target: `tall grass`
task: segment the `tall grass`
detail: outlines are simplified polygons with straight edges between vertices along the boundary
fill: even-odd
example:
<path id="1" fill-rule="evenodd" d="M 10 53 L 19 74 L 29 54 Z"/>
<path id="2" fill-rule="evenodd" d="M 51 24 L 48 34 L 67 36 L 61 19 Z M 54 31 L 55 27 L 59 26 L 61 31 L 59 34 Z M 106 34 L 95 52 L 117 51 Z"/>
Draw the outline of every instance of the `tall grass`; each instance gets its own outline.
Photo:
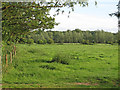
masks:
<path id="1" fill-rule="evenodd" d="M 59 53 L 55 54 L 51 62 L 55 62 L 68 65 L 69 64 L 70 64 L 71 57 L 69 57 L 71 56 L 63 53 L 62 53 Z"/>

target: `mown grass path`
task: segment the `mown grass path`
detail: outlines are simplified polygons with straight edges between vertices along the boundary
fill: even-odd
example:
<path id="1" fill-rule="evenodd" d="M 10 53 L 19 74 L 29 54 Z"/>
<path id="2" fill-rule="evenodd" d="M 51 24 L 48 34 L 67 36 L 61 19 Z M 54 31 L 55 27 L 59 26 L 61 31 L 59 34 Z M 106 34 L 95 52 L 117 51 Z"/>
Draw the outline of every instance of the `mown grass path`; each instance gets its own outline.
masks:
<path id="1" fill-rule="evenodd" d="M 3 72 L 3 87 L 16 88 L 14 87 L 23 88 L 40 87 L 47 88 L 45 87 L 49 88 L 58 87 L 56 88 L 62 87 L 66 88 L 71 87 L 69 88 L 88 87 L 117 87 L 118 83 L 118 46 L 116 45 L 108 45 L 102 44 L 90 45 L 70 44 L 59 45 L 55 44 L 49 45 L 40 45 L 36 44 L 32 45 L 22 44 L 18 44 L 17 47 L 17 55 L 14 61 L 12 67 L 11 64 L 7 70 Z M 57 53 L 61 57 L 65 58 L 70 63 L 66 64 L 58 62 L 51 62 Z"/>

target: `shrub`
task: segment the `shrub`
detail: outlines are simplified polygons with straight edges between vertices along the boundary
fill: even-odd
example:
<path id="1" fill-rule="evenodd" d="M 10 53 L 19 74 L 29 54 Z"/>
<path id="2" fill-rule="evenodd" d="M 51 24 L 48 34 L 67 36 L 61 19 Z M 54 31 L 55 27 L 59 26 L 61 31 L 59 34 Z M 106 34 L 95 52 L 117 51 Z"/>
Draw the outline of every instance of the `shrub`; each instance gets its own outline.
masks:
<path id="1" fill-rule="evenodd" d="M 71 59 L 68 55 L 62 54 L 58 53 L 60 54 L 56 54 L 53 58 L 51 62 L 55 62 L 68 65 L 70 63 L 70 59 Z"/>
<path id="2" fill-rule="evenodd" d="M 89 40 L 84 40 L 83 39 L 82 44 L 86 44 L 89 45 Z"/>
<path id="3" fill-rule="evenodd" d="M 10 45 L 10 41 L 7 41 L 7 45 Z"/>
<path id="4" fill-rule="evenodd" d="M 47 40 L 45 38 L 43 41 L 43 44 L 46 44 L 47 42 Z"/>
<path id="5" fill-rule="evenodd" d="M 43 40 L 39 40 L 38 39 L 37 44 L 44 44 L 44 41 Z"/>
<path id="6" fill-rule="evenodd" d="M 20 39 L 19 43 L 24 44 L 28 41 L 27 40 L 26 38 L 20 38 Z"/>
<path id="7" fill-rule="evenodd" d="M 85 40 L 83 38 L 82 43 L 83 44 L 85 44 Z"/>
<path id="8" fill-rule="evenodd" d="M 49 44 L 50 44 L 54 43 L 53 39 L 50 39 L 46 42 Z"/>
<path id="9" fill-rule="evenodd" d="M 32 39 L 28 39 L 27 42 L 29 44 L 33 44 L 34 42 L 34 40 Z"/>
<path id="10" fill-rule="evenodd" d="M 107 44 L 112 44 L 113 46 L 113 42 L 111 41 L 106 41 Z"/>
<path id="11" fill-rule="evenodd" d="M 86 44 L 89 45 L 89 40 L 88 41 L 87 39 Z"/>

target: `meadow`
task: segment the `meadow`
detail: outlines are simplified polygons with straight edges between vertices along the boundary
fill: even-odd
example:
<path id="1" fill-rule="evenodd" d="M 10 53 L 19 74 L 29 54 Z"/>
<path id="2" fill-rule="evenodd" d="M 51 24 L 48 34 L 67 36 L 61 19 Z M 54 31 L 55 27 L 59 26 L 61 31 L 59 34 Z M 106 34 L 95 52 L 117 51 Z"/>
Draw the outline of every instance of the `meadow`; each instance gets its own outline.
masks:
<path id="1" fill-rule="evenodd" d="M 89 88 L 89 87 L 96 88 L 100 88 L 109 87 L 117 88 L 118 86 L 118 45 L 102 44 L 89 45 L 75 44 L 62 44 L 64 45 L 56 44 L 44 44 L 46 45 L 35 44 L 31 45 L 27 44 L 17 44 L 17 54 L 14 59 L 12 65 L 11 64 L 6 68 L 4 68 L 4 63 L 3 66 L 3 79 L 2 77 L 3 88 L 82 88 L 84 87 Z"/>

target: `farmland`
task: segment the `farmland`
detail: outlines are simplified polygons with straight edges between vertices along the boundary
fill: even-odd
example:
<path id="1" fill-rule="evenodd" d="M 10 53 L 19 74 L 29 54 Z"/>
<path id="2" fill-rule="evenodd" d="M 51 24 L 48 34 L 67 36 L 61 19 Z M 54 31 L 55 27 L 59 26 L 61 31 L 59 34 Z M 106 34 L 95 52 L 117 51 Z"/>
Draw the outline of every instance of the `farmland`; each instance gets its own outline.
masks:
<path id="1" fill-rule="evenodd" d="M 103 44 L 87 45 L 77 44 L 62 44 L 64 45 L 56 44 L 47 44 L 43 45 L 35 44 L 28 45 L 30 44 L 17 44 L 17 54 L 14 59 L 12 65 L 11 64 L 6 68 L 3 68 L 3 76 L 2 80 L 3 84 L 3 88 L 31 88 L 69 88 L 67 87 L 72 88 L 91 87 L 95 87 L 99 88 L 104 87 L 117 87 L 118 83 L 118 47 L 117 45 Z M 4 63 L 3 66 L 4 67 Z"/>

